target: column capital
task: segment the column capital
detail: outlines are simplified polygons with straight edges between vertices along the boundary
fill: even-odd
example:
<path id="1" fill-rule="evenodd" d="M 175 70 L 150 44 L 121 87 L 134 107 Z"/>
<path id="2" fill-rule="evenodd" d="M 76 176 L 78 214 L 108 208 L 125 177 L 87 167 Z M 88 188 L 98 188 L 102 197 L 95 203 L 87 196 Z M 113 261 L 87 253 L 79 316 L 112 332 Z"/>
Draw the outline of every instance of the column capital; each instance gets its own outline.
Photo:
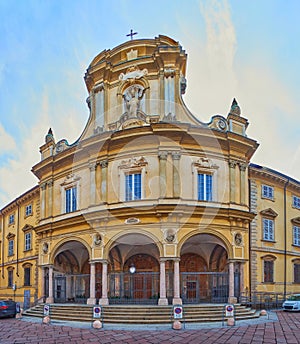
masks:
<path id="1" fill-rule="evenodd" d="M 97 164 L 96 162 L 89 162 L 89 168 L 91 172 L 96 170 Z"/>
<path id="2" fill-rule="evenodd" d="M 53 180 L 50 180 L 52 181 L 47 181 L 49 182 L 45 183 L 49 188 L 53 186 Z"/>
<path id="3" fill-rule="evenodd" d="M 159 159 L 162 160 L 167 160 L 168 152 L 166 151 L 159 151 L 158 154 Z"/>
<path id="4" fill-rule="evenodd" d="M 43 191 L 47 188 L 46 187 L 47 183 L 42 183 L 40 186 Z"/>
<path id="5" fill-rule="evenodd" d="M 164 257 L 160 257 L 159 259 L 160 263 L 164 263 L 169 260 L 171 259 Z"/>
<path id="6" fill-rule="evenodd" d="M 181 258 L 180 260 L 180 257 L 174 257 L 167 259 L 175 262 L 180 262 Z"/>
<path id="7" fill-rule="evenodd" d="M 245 171 L 247 169 L 248 165 L 247 163 L 239 163 L 239 167 L 241 171 Z"/>
<path id="8" fill-rule="evenodd" d="M 99 163 L 102 169 L 103 168 L 107 168 L 108 166 L 108 161 L 106 158 L 105 160 L 101 160 Z"/>
<path id="9" fill-rule="evenodd" d="M 229 163 L 229 167 L 231 168 L 235 168 L 237 164 L 237 161 L 231 159 L 227 162 Z"/>
<path id="10" fill-rule="evenodd" d="M 180 160 L 181 156 L 181 152 L 177 151 L 179 152 L 172 152 L 172 156 L 173 160 Z"/>

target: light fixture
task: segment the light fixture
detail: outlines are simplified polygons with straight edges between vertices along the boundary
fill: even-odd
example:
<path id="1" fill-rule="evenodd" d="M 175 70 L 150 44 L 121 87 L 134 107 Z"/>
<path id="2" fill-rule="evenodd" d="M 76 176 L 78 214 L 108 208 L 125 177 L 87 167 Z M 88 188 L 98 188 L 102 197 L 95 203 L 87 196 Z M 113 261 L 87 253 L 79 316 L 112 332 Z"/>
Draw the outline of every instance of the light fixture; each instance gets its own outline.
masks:
<path id="1" fill-rule="evenodd" d="M 132 264 L 129 269 L 129 271 L 132 275 L 133 274 L 136 272 L 136 269 L 134 265 Z"/>

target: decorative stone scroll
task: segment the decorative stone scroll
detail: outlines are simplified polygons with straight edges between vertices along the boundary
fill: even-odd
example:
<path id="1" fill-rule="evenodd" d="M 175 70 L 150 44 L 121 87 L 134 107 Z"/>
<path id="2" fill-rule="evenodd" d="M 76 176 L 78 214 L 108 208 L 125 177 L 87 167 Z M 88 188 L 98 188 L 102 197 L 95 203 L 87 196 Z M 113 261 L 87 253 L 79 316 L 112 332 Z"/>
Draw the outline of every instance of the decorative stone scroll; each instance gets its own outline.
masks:
<path id="1" fill-rule="evenodd" d="M 207 158 L 201 157 L 195 163 L 194 161 L 194 166 L 201 168 L 210 169 L 218 169 L 219 167 L 219 166 L 213 163 L 212 160 Z"/>
<path id="2" fill-rule="evenodd" d="M 148 163 L 144 157 L 134 157 L 126 160 L 122 160 L 120 165 L 119 168 L 123 169 L 127 169 L 134 168 L 138 167 L 138 168 L 146 166 Z"/>
<path id="3" fill-rule="evenodd" d="M 139 68 L 135 65 L 128 68 L 125 74 L 123 73 L 122 72 L 119 76 L 119 80 L 124 81 L 134 82 L 134 81 L 143 77 L 147 75 L 148 74 L 148 70 L 147 69 L 139 70 Z"/>

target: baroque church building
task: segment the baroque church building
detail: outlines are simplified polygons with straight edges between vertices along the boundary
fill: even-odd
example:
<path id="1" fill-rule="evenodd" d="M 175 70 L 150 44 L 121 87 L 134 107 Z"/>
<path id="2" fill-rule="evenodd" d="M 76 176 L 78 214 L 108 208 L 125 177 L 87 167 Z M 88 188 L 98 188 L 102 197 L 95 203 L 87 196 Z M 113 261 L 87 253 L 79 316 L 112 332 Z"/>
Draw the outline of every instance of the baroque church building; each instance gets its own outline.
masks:
<path id="1" fill-rule="evenodd" d="M 87 102 L 89 113 L 87 124 L 78 140 L 71 145 L 65 139 L 56 141 L 51 128 L 40 148 L 41 159 L 31 168 L 39 183 L 0 210 L 0 296 L 14 298 L 28 307 L 39 302 L 55 303 L 74 302 L 92 304 L 170 304 L 239 302 L 241 297 L 260 292 L 286 294 L 300 291 L 300 182 L 273 170 L 250 163 L 259 144 L 246 134 L 248 123 L 235 98 L 226 117 L 219 115 L 213 116 L 209 123 L 202 123 L 189 110 L 181 99 L 186 89 L 186 71 L 187 55 L 178 42 L 161 35 L 153 39 L 130 40 L 110 50 L 105 50 L 93 59 L 85 74 L 85 81 L 89 96 Z"/>

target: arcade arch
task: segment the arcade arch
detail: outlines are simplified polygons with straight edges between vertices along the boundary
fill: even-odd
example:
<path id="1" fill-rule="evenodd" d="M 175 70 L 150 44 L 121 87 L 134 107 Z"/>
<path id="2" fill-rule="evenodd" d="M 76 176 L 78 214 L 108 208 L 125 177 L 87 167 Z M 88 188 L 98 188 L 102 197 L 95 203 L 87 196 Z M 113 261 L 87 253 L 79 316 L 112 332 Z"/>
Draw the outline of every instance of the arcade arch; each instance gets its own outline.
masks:
<path id="1" fill-rule="evenodd" d="M 206 233 L 190 235 L 181 245 L 180 254 L 180 282 L 182 299 L 184 303 L 215 302 L 226 302 L 229 295 L 228 251 L 224 241 L 215 235 Z"/>

